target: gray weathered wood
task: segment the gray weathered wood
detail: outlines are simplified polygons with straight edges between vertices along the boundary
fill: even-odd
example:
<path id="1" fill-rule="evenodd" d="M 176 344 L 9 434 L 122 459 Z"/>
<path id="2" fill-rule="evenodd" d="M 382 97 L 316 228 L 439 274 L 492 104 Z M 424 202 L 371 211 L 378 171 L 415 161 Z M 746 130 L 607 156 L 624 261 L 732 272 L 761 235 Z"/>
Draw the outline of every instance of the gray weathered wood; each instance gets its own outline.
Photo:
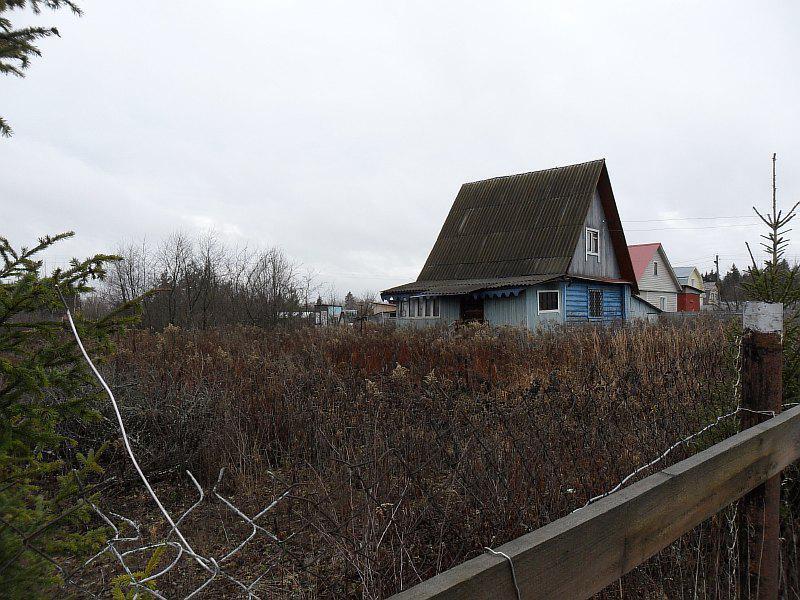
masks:
<path id="1" fill-rule="evenodd" d="M 757 412 L 780 412 L 783 392 L 782 378 L 783 358 L 782 346 L 783 304 L 757 302 L 746 302 L 743 313 L 744 332 L 741 343 L 741 406 L 750 411 L 740 413 L 742 430 L 746 429 L 767 420 L 767 416 Z M 738 509 L 739 599 L 778 600 L 780 589 L 780 474 L 774 476 L 745 495 Z"/>
<path id="2" fill-rule="evenodd" d="M 800 407 L 796 407 L 772 419 L 735 435 L 712 447 L 589 506 L 497 548 L 512 559 L 523 599 L 586 598 L 604 588 L 697 525 L 800 458 Z M 509 562 L 501 557 L 483 554 L 395 596 L 393 600 L 452 599 L 516 599 Z"/>

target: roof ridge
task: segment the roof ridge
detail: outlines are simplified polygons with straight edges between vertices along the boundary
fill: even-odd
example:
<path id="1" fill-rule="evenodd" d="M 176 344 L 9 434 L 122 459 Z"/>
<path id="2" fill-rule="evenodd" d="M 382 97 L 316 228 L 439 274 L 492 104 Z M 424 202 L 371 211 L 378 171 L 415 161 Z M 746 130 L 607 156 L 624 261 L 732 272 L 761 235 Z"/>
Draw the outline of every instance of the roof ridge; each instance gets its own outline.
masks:
<path id="1" fill-rule="evenodd" d="M 490 181 L 514 177 L 529 175 L 537 173 L 545 173 L 545 172 L 576 167 L 596 163 L 605 163 L 605 158 L 601 158 L 588 161 L 555 167 L 505 175 L 491 177 L 483 179 L 466 182 L 463 183 L 461 187 L 478 183 L 484 183 Z"/>

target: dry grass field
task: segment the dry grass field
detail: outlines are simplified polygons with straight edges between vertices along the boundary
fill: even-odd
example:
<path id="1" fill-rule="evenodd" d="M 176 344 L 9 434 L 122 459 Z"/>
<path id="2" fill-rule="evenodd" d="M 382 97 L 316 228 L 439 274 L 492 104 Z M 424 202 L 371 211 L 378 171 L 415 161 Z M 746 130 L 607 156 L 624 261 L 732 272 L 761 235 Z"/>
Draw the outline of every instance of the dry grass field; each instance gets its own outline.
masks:
<path id="1" fill-rule="evenodd" d="M 288 494 L 261 522 L 283 542 L 256 535 L 230 566 L 249 581 L 266 571 L 256 588 L 261 597 L 385 597 L 578 508 L 674 443 L 735 407 L 736 333 L 715 320 L 620 328 L 570 328 L 535 334 L 476 326 L 445 330 L 410 331 L 388 328 L 270 329 L 235 327 L 194 332 L 170 328 L 161 333 L 134 330 L 118 341 L 116 353 L 105 369 L 119 397 L 135 448 L 168 505 L 176 512 L 195 498 L 183 472 L 187 468 L 207 487 L 226 469 L 220 489 L 250 515 L 287 490 Z M 731 598 L 736 560 L 729 510 L 705 523 L 603 593 L 610 598 Z M 202 550 L 220 553 L 235 546 L 248 531 L 221 506 L 208 506 L 186 522 L 183 529 Z M 108 471 L 131 483 L 105 502 L 142 521 L 154 541 L 166 531 L 132 475 L 119 446 L 114 446 Z M 784 575 L 790 598 L 798 598 L 797 484 L 785 485 Z M 670 464 L 734 432 L 737 423 L 730 419 L 669 455 Z M 168 597 L 196 583 L 199 572 L 174 570 L 158 582 Z M 222 583 L 208 597 L 235 596 L 235 587 Z M 114 570 L 111 562 L 100 570 L 106 582 Z M 114 428 L 86 433 L 113 438 Z"/>

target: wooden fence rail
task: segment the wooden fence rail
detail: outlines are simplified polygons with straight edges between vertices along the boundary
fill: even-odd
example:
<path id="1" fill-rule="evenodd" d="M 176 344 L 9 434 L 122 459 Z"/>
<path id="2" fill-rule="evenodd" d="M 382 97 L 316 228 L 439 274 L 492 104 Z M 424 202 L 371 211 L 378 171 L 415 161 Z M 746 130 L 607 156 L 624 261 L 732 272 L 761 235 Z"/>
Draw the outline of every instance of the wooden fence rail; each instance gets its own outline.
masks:
<path id="1" fill-rule="evenodd" d="M 612 583 L 709 517 L 743 496 L 800 458 L 800 410 L 799 406 L 726 439 L 716 445 L 569 515 L 495 549 L 508 556 L 513 566 L 522 599 L 587 598 Z M 505 558 L 487 553 L 461 564 L 395 596 L 394 600 L 440 599 L 445 600 L 491 598 L 495 600 L 517 599 L 510 562 Z"/>

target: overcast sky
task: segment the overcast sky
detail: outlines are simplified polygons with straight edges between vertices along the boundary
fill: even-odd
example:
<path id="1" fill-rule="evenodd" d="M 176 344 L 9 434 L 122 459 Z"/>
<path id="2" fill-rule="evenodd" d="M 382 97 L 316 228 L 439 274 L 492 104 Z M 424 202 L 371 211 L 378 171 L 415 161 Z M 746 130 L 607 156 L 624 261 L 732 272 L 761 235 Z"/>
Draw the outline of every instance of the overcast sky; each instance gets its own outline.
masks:
<path id="1" fill-rule="evenodd" d="M 0 141 L 2 217 L 0 232 L 21 245 L 43 234 L 74 228 L 78 237 L 51 254 L 51 260 L 115 249 L 122 242 L 146 238 L 154 243 L 170 232 L 215 230 L 230 244 L 278 245 L 341 292 L 380 289 L 415 280 L 462 182 L 605 158 L 629 243 L 663 242 L 674 266 L 692 263 L 708 271 L 717 252 L 724 272 L 731 263 L 746 264 L 745 240 L 759 241 L 750 206 L 770 204 L 771 152 L 779 153 L 779 202 L 800 201 L 800 2 L 593 1 L 275 2 L 263 0 L 144 2 L 81 0 L 82 19 L 62 11 L 24 20 L 59 26 L 62 37 L 42 42 L 44 57 L 33 62 L 26 79 L 1 78 L 0 112 L 16 130 L 13 139 Z M 800 257 L 800 244 L 794 243 L 789 258 Z"/>

